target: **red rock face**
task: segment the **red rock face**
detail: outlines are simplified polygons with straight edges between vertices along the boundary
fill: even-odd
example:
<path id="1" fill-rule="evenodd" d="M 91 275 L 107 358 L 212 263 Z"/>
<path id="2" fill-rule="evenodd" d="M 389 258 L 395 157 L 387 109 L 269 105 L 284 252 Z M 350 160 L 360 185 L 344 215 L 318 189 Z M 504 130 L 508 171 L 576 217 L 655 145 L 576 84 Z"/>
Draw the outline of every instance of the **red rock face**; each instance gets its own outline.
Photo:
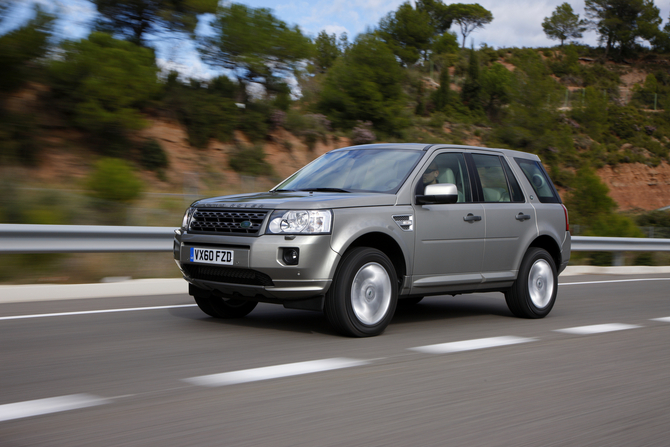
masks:
<path id="1" fill-rule="evenodd" d="M 663 163 L 656 167 L 651 167 L 637 163 L 632 164 L 620 164 L 615 167 L 608 166 L 599 170 L 598 174 L 610 190 L 609 194 L 618 204 L 620 210 L 655 210 L 663 207 L 670 206 L 670 165 Z"/>

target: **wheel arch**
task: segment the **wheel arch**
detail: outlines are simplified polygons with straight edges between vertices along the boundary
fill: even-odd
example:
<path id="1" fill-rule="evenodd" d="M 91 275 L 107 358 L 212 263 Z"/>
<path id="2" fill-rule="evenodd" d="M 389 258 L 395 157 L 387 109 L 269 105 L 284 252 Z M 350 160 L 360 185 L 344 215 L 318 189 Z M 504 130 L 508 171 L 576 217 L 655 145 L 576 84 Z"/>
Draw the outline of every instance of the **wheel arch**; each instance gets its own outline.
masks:
<path id="1" fill-rule="evenodd" d="M 368 247 L 377 249 L 384 253 L 391 261 L 395 269 L 398 280 L 401 286 L 404 277 L 407 273 L 407 266 L 403 250 L 395 239 L 387 234 L 379 232 L 371 232 L 360 236 L 356 239 L 346 248 L 345 253 L 357 247 Z"/>
<path id="2" fill-rule="evenodd" d="M 555 265 L 557 269 L 560 267 L 562 259 L 561 251 L 560 246 L 552 236 L 546 235 L 540 235 L 530 244 L 528 248 L 534 247 L 541 248 L 547 251 L 551 256 L 554 261 Z"/>

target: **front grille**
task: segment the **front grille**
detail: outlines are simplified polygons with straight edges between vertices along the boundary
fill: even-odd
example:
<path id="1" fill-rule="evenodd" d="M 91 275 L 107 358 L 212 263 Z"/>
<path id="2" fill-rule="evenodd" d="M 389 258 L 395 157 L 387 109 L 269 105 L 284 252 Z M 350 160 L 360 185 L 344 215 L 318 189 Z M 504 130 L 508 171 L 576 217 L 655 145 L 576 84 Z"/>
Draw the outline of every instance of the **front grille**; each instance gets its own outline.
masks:
<path id="1" fill-rule="evenodd" d="M 182 269 L 190 278 L 195 279 L 219 282 L 235 284 L 262 286 L 274 286 L 272 279 L 266 274 L 250 269 L 242 269 L 225 267 L 188 264 L 182 264 Z"/>
<path id="2" fill-rule="evenodd" d="M 223 210 L 217 210 L 197 209 L 193 214 L 190 224 L 189 230 L 195 232 L 200 232 L 226 234 L 239 234 L 258 235 L 262 224 L 268 211 L 255 211 Z"/>

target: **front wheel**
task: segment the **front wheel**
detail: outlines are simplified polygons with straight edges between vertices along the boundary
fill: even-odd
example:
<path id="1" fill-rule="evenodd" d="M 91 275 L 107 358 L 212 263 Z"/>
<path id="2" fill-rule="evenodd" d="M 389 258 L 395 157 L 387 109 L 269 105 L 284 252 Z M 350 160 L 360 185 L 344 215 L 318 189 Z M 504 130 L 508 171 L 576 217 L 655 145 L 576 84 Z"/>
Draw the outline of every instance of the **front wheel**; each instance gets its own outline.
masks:
<path id="1" fill-rule="evenodd" d="M 504 294 L 509 309 L 516 317 L 533 319 L 545 317 L 553 308 L 558 290 L 557 271 L 554 260 L 546 250 L 532 246 L 527 252 L 521 264 L 518 277 L 511 289 Z"/>
<path id="2" fill-rule="evenodd" d="M 375 336 L 381 334 L 389 324 L 395 311 L 398 293 L 396 272 L 392 263 L 384 253 L 374 248 L 362 247 L 357 247 L 346 253 L 339 266 L 331 287 L 327 294 L 324 310 L 327 318 L 337 331 L 347 336 L 360 337 Z"/>

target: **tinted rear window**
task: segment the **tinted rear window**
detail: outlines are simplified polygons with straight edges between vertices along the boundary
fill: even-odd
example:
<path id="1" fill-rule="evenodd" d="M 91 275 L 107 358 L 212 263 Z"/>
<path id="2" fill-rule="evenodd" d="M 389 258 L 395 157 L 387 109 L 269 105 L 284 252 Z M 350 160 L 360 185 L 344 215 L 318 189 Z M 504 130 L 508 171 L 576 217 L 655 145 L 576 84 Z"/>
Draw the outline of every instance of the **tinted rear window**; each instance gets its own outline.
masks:
<path id="1" fill-rule="evenodd" d="M 561 203 L 560 198 L 546 172 L 540 162 L 521 158 L 514 158 L 533 188 L 540 202 L 545 203 Z"/>

